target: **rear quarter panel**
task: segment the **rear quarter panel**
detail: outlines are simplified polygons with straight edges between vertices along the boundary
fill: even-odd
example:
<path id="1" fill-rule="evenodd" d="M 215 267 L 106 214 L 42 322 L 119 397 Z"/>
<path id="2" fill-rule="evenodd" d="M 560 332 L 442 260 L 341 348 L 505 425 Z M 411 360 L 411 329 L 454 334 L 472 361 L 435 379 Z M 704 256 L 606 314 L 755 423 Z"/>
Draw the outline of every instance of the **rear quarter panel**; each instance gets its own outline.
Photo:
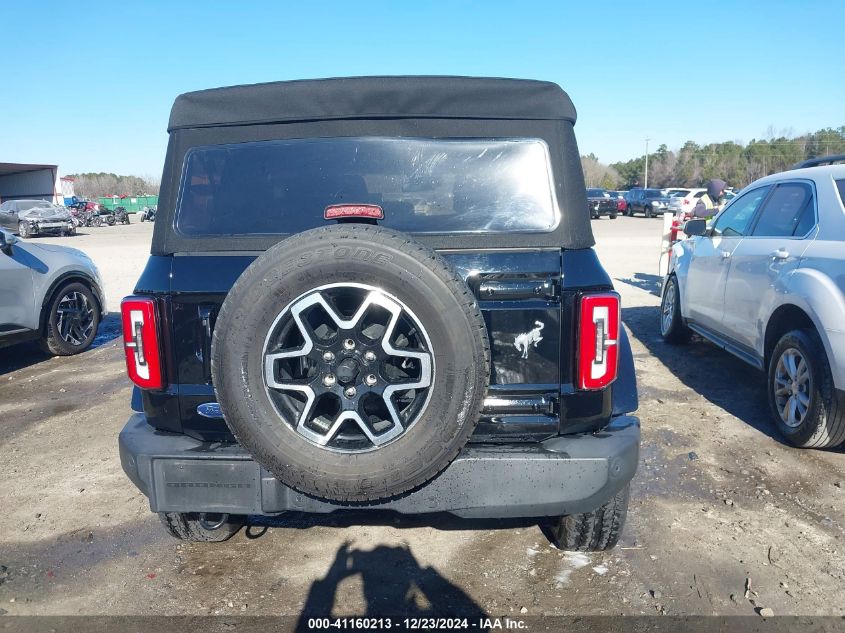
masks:
<path id="1" fill-rule="evenodd" d="M 788 294 L 783 296 L 783 303 L 792 303 L 805 310 L 814 322 L 823 342 L 830 362 L 835 384 L 838 389 L 845 389 L 845 244 L 840 240 L 822 240 L 816 239 L 805 252 L 800 266 L 790 277 L 788 285 Z"/>

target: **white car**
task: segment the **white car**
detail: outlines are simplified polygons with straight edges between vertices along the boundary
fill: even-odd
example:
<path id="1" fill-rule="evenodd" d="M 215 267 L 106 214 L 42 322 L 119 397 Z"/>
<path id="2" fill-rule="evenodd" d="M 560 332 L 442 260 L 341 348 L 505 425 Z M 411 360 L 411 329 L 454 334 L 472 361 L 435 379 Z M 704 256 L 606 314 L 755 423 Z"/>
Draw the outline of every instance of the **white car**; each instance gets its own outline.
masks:
<path id="1" fill-rule="evenodd" d="M 708 225 L 702 218 L 688 221 L 684 230 L 691 237 L 673 245 L 671 264 L 663 286 L 660 326 L 662 337 L 671 344 L 688 341 L 692 330 L 767 374 L 768 400 L 774 422 L 787 441 L 799 447 L 828 447 L 845 443 L 845 235 L 845 165 L 827 165 L 795 169 L 765 177 L 744 188 Z M 816 164 L 823 158 L 804 162 Z"/>
<path id="2" fill-rule="evenodd" d="M 675 214 L 683 213 L 690 214 L 695 207 L 698 200 L 708 191 L 704 188 L 690 188 L 684 196 L 674 196 L 670 198 L 669 205 L 669 210 Z"/>

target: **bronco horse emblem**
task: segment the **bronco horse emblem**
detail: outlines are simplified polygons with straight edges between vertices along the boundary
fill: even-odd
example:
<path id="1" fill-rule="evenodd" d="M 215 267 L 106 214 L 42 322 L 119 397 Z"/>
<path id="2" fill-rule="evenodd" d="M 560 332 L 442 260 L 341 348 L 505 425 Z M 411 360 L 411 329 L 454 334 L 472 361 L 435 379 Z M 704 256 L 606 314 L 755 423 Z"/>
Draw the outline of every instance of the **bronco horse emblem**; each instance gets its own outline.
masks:
<path id="1" fill-rule="evenodd" d="M 522 333 L 515 337 L 514 345 L 517 350 L 521 351 L 523 359 L 527 359 L 529 347 L 532 345 L 536 348 L 543 339 L 541 335 L 544 325 L 542 321 L 535 321 L 536 327 L 526 333 Z"/>

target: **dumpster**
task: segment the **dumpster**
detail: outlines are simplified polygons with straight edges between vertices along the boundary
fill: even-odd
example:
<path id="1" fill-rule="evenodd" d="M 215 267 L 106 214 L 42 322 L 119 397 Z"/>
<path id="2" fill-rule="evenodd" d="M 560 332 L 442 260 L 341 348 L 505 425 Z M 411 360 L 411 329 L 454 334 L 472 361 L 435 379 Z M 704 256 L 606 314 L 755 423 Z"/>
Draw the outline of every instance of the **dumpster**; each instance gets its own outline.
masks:
<path id="1" fill-rule="evenodd" d="M 158 206 L 158 196 L 151 195 L 145 196 L 130 196 L 122 197 L 118 196 L 104 197 L 99 197 L 99 202 L 109 210 L 113 211 L 116 207 L 121 206 L 125 208 L 128 213 L 136 213 L 141 211 L 146 207 Z"/>

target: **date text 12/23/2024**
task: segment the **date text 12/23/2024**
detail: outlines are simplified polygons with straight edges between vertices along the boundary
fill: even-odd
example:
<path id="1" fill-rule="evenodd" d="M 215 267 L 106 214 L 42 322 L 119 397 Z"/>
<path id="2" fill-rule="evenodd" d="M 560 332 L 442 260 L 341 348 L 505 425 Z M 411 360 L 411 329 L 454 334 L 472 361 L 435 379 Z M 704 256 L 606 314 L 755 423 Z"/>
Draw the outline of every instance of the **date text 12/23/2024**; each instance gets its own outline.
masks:
<path id="1" fill-rule="evenodd" d="M 353 617 L 341 618 L 309 618 L 307 622 L 307 630 L 401 630 L 478 630 L 482 631 L 499 630 L 526 630 L 526 621 L 506 617 L 500 618 L 491 617 L 459 618 L 416 617 L 397 619 L 386 617 L 377 618 L 361 617 Z"/>

